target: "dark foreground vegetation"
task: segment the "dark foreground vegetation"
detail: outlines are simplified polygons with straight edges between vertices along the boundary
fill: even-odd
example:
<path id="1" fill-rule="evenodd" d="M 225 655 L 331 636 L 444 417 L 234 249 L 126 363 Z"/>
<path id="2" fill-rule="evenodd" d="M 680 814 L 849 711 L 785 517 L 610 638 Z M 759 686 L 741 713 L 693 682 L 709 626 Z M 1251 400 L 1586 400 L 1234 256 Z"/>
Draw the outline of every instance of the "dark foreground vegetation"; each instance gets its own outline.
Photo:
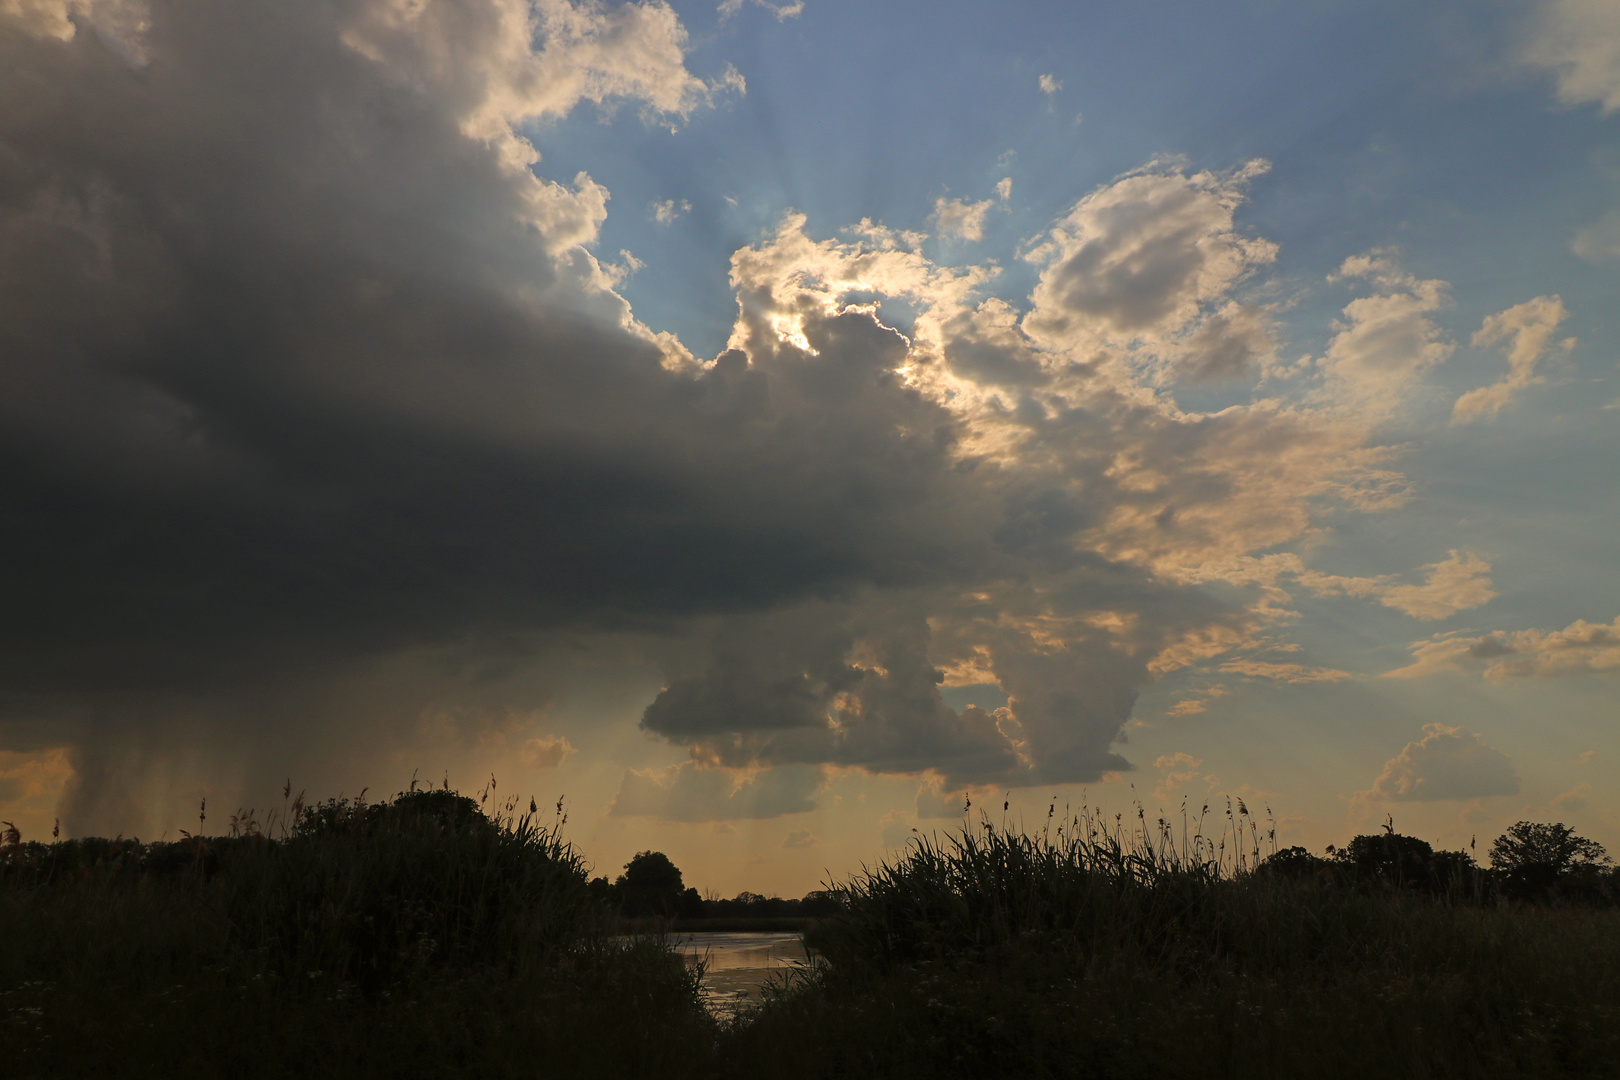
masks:
<path id="1" fill-rule="evenodd" d="M 919 838 L 901 855 L 829 890 L 828 912 L 806 932 L 818 961 L 777 984 L 743 1017 L 718 1021 L 703 1010 L 696 980 L 658 935 L 634 935 L 563 839 L 561 813 L 544 824 L 509 802 L 494 814 L 450 791 L 408 792 L 380 805 L 336 799 L 305 811 L 293 803 L 268 831 L 238 818 L 230 836 L 145 845 L 126 839 L 23 843 L 12 833 L 0 849 L 0 1074 L 9 1077 L 1016 1077 L 1620 1077 L 1620 883 L 1601 849 L 1560 826 L 1518 825 L 1496 844 L 1490 870 L 1387 828 L 1321 858 L 1296 848 L 1261 857 L 1258 831 L 1240 806 L 1212 843 L 1199 829 L 1056 815 L 1034 836 L 988 823 L 942 838 Z"/>

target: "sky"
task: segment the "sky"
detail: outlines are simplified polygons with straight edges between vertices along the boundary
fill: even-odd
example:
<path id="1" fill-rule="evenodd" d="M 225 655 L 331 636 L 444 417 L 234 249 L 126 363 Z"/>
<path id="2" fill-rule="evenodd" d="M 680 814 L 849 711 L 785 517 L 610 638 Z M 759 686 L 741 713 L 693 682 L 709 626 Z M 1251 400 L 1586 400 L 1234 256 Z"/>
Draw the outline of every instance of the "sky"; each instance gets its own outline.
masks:
<path id="1" fill-rule="evenodd" d="M 664 850 L 701 892 L 800 895 L 981 812 L 1033 828 L 1057 812 L 1223 815 L 1229 798 L 1276 822 L 1278 844 L 1321 848 L 1383 825 L 1479 854 L 1515 820 L 1561 821 L 1620 852 L 1620 7 L 1608 0 L 1244 0 L 1148 3 L 472 0 L 0 0 L 0 815 L 28 837 L 217 831 L 240 808 L 264 817 L 292 792 L 380 796 L 428 782 L 565 810 L 567 836 L 609 877 L 639 850 Z"/>

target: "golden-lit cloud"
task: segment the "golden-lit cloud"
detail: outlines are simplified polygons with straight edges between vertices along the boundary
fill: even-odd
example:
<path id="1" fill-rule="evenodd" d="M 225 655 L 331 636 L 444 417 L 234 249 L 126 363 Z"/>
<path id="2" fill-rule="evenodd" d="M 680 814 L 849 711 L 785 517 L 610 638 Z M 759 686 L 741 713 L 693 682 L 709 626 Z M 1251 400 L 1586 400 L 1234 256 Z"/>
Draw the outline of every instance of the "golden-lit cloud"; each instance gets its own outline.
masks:
<path id="1" fill-rule="evenodd" d="M 1348 302 L 1320 366 L 1328 381 L 1323 393 L 1341 404 L 1382 412 L 1394 409 L 1407 389 L 1429 370 L 1448 359 L 1455 348 L 1431 316 L 1451 304 L 1447 282 L 1418 279 L 1401 268 L 1393 252 L 1376 250 L 1347 258 L 1329 281 L 1371 284 L 1377 292 Z"/>
<path id="2" fill-rule="evenodd" d="M 1294 684 L 1343 681 L 1353 678 L 1349 673 L 1335 669 L 1292 663 L 1267 662 L 1248 659 L 1238 659 L 1222 663 L 1218 669 L 1222 672 Z"/>
<path id="3" fill-rule="evenodd" d="M 1387 762 L 1369 790 L 1359 793 L 1357 799 L 1363 802 L 1382 801 L 1427 801 L 1460 800 L 1515 794 L 1520 790 L 1519 780 L 1507 756 L 1484 743 L 1481 737 L 1462 728 L 1433 722 L 1424 726 L 1424 738 L 1407 744 L 1400 754 Z"/>
<path id="4" fill-rule="evenodd" d="M 970 203 L 963 200 L 941 197 L 936 200 L 934 212 L 930 218 L 942 237 L 978 241 L 984 239 L 984 225 L 990 209 L 994 204 L 992 200 Z"/>
<path id="5" fill-rule="evenodd" d="M 1382 584 L 1373 591 L 1380 602 L 1415 618 L 1433 620 L 1446 618 L 1461 611 L 1481 606 L 1497 596 L 1490 577 L 1491 565 L 1473 553 L 1462 553 L 1454 550 L 1450 552 L 1447 559 L 1424 567 L 1427 579 L 1421 584 Z"/>
<path id="6" fill-rule="evenodd" d="M 680 822 L 700 822 L 767 819 L 815 810 L 814 796 L 825 783 L 821 769 L 795 766 L 756 771 L 703 767 L 689 761 L 662 769 L 625 770 L 609 811 L 611 815 L 651 817 Z"/>
<path id="7" fill-rule="evenodd" d="M 1453 423 L 1498 414 L 1521 390 L 1543 380 L 1536 373 L 1537 365 L 1553 347 L 1553 335 L 1568 314 L 1559 296 L 1542 296 L 1487 317 L 1471 343 L 1478 348 L 1505 343 L 1510 372 L 1495 383 L 1469 391 L 1456 400 L 1453 411 Z M 1577 343 L 1574 338 L 1567 338 L 1556 346 L 1563 352 L 1571 351 Z"/>
<path id="8" fill-rule="evenodd" d="M 25 33 L 56 38 L 61 41 L 72 41 L 82 25 L 103 41 L 110 45 L 127 60 L 138 65 L 146 60 L 143 39 L 149 27 L 151 12 L 145 0 L 4 0 L 0 5 L 0 14 L 13 18 Z"/>
<path id="9" fill-rule="evenodd" d="M 1415 657 L 1412 664 L 1385 674 L 1392 678 L 1418 678 L 1446 671 L 1481 671 L 1487 680 L 1498 681 L 1514 678 L 1538 678 L 1586 673 L 1608 673 L 1620 670 L 1620 618 L 1611 624 L 1594 624 L 1580 619 L 1561 630 L 1500 631 L 1478 636 L 1459 634 L 1443 635 L 1408 646 Z"/>

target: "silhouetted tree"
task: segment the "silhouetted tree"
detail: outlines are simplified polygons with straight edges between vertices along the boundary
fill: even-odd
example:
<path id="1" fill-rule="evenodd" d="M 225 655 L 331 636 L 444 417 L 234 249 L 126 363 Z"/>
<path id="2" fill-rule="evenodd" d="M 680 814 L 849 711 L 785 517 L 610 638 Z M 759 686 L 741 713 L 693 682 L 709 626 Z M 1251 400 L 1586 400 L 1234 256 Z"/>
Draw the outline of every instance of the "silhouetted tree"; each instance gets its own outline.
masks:
<path id="1" fill-rule="evenodd" d="M 625 867 L 625 873 L 619 876 L 614 883 L 614 893 L 622 911 L 630 916 L 654 914 L 670 916 L 676 913 L 685 889 L 681 873 L 664 853 L 645 851 L 637 853 Z"/>
<path id="2" fill-rule="evenodd" d="M 1502 891 L 1511 898 L 1531 900 L 1544 898 L 1560 887 L 1595 885 L 1603 867 L 1611 862 L 1603 845 L 1580 836 L 1563 823 L 1547 824 L 1520 821 L 1512 826 L 1492 844 L 1491 867 L 1503 874 Z"/>

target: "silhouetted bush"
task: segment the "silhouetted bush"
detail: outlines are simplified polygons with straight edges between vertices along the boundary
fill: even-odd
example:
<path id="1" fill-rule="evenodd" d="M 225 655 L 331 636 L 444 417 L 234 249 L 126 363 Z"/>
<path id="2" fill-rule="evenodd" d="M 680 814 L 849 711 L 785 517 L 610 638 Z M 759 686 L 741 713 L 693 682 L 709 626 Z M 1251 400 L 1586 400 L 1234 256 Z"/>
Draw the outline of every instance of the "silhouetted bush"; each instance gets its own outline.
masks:
<path id="1" fill-rule="evenodd" d="M 1312 880 L 1327 883 L 1335 881 L 1335 864 L 1328 859 L 1314 855 L 1302 846 L 1293 846 L 1275 852 L 1265 858 L 1259 865 L 1256 872 L 1264 876 L 1271 876 L 1299 880 Z"/>
<path id="2" fill-rule="evenodd" d="M 1456 898 L 1480 895 L 1484 885 L 1477 866 L 1471 856 L 1463 852 L 1435 851 L 1429 843 L 1418 838 L 1396 833 L 1391 825 L 1382 833 L 1356 836 L 1335 854 L 1333 862 L 1348 881 L 1361 887 L 1406 890 Z"/>

